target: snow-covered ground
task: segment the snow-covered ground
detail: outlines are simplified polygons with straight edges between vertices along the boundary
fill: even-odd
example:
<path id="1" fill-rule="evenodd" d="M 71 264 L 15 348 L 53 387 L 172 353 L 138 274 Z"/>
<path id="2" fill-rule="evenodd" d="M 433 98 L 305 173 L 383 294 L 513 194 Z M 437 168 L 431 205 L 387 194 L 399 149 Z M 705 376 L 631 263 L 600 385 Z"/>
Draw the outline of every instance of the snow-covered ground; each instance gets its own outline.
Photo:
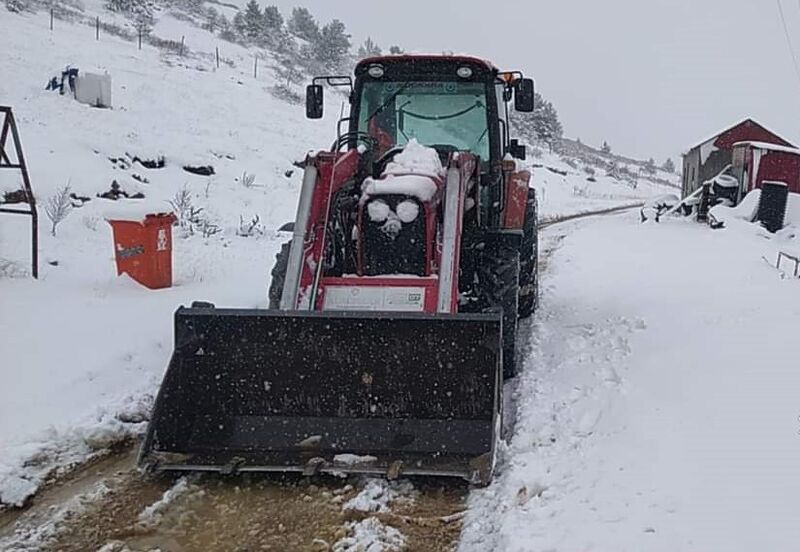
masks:
<path id="1" fill-rule="evenodd" d="M 564 158 L 557 154 L 538 150 L 533 152 L 536 156 L 529 161 L 534 167 L 534 185 L 537 190 L 541 219 L 546 220 L 577 213 L 595 211 L 620 205 L 641 203 L 645 199 L 664 194 L 680 194 L 680 176 L 659 170 L 655 176 L 671 182 L 670 186 L 655 182 L 645 177 L 639 178 L 636 183 L 616 179 L 606 174 L 604 170 L 588 165 L 577 159 Z M 587 170 L 595 174 L 588 174 Z"/>
<path id="2" fill-rule="evenodd" d="M 489 488 L 472 493 L 460 552 L 487 551 L 705 551 L 796 550 L 800 539 L 800 478 L 796 477 L 800 459 L 800 379 L 794 347 L 800 320 L 800 283 L 772 267 L 779 250 L 796 250 L 795 227 L 773 237 L 754 225 L 730 219 L 725 230 L 712 231 L 706 226 L 679 219 L 641 225 L 635 213 L 572 222 L 544 232 L 543 247 L 555 247 L 543 280 L 542 306 L 532 335 L 533 351 L 516 389 L 518 415 L 501 474 Z"/>
<path id="3" fill-rule="evenodd" d="M 96 42 L 91 28 L 59 21 L 51 34 L 46 14 L 13 15 L 0 8 L 0 103 L 14 106 L 39 204 L 66 184 L 91 201 L 73 211 L 52 237 L 42 216 L 40 279 L 0 276 L 0 501 L 18 504 L 37 488 L 49 470 L 81 461 L 120 438 L 140 432 L 172 348 L 172 311 L 198 298 L 232 306 L 265 306 L 269 267 L 282 239 L 275 229 L 293 217 L 300 176 L 291 162 L 331 142 L 337 110 L 330 100 L 326 122 L 306 122 L 301 107 L 275 99 L 267 90 L 276 82 L 268 69 L 252 77 L 252 53 L 164 14 L 154 31 L 174 40 L 185 35 L 190 54 L 183 58 L 104 35 Z M 721 232 L 680 220 L 641 225 L 635 213 L 573 223 L 547 230 L 544 241 L 555 248 L 543 281 L 542 309 L 533 326 L 531 356 L 516 386 L 517 420 L 495 484 L 472 494 L 461 546 L 464 552 L 491 550 L 794 550 L 799 539 L 800 483 L 795 473 L 800 461 L 800 381 L 791 347 L 800 320 L 799 283 L 769 266 L 779 249 L 797 250 L 792 229 L 773 238 L 733 217 Z M 215 235 L 175 227 L 175 288 L 153 292 L 115 275 L 110 228 L 103 218 L 120 204 L 95 198 L 115 180 L 127 191 L 145 193 L 135 210 L 164 211 L 183 189 Z M 543 218 L 549 218 L 630 203 L 673 190 L 641 179 L 636 187 L 597 173 L 593 183 L 581 163 L 544 152 L 531 160 Z M 45 82 L 69 63 L 89 72 L 109 71 L 113 80 L 113 110 L 96 110 L 43 90 Z M 0 257 L 26 267 L 28 236 L 25 218 L 0 217 Z M 108 158 L 152 157 L 165 156 L 166 168 L 150 169 Z M 202 178 L 182 171 L 183 164 L 214 165 L 216 175 Z M 240 236 L 240 223 L 259 218 L 249 237 Z M 227 63 L 216 69 L 212 53 L 218 44 Z M 0 192 L 17 187 L 3 175 Z M 254 186 L 245 185 L 244 173 L 256 174 Z"/>
<path id="4" fill-rule="evenodd" d="M 332 142 L 339 100 L 329 93 L 325 121 L 306 121 L 302 107 L 276 99 L 268 91 L 276 82 L 268 60 L 262 60 L 257 78 L 252 77 L 253 51 L 226 42 L 163 12 L 153 34 L 179 42 L 185 36 L 187 56 L 129 42 L 103 32 L 96 42 L 93 27 L 57 20 L 51 33 L 47 13 L 15 15 L 0 7 L 0 103 L 14 108 L 41 215 L 41 275 L 38 282 L 22 276 L 29 259 L 27 218 L 0 215 L 0 377 L 0 503 L 19 504 L 32 494 L 50 470 L 79 462 L 126 436 L 140 433 L 172 349 L 172 314 L 178 306 L 199 299 L 239 307 L 265 307 L 269 270 L 283 237 L 275 230 L 293 218 L 301 174 L 291 165 L 309 149 L 325 148 Z M 193 208 L 201 209 L 193 236 L 184 228 L 174 228 L 174 288 L 152 292 L 115 275 L 111 231 L 104 218 L 128 205 L 137 212 L 172 210 L 176 195 L 185 190 Z M 601 175 L 592 184 L 585 173 L 552 154 L 540 155 L 534 174 L 543 216 L 550 217 L 631 202 L 665 190 L 642 182 L 637 189 Z M 70 63 L 84 72 L 111 74 L 113 110 L 95 109 L 43 89 L 46 82 Z M 64 186 L 92 200 L 71 212 L 52 237 L 43 207 L 47 199 Z M 144 193 L 146 199 L 117 202 L 96 198 L 116 180 L 126 193 Z M 84 15 L 122 24 L 124 20 L 101 9 L 101 0 L 86 0 Z M 195 176 L 182 170 L 185 165 L 214 165 L 214 177 Z M 164 155 L 166 168 L 146 169 L 131 158 L 153 159 Z M 20 182 L 0 173 L 0 192 L 16 189 Z M 242 237 L 240 227 L 257 219 L 249 237 Z M 223 61 L 217 69 L 214 52 L 218 45 Z M 253 185 L 245 185 L 244 172 L 256 176 Z M 203 237 L 201 226 L 219 231 Z"/>

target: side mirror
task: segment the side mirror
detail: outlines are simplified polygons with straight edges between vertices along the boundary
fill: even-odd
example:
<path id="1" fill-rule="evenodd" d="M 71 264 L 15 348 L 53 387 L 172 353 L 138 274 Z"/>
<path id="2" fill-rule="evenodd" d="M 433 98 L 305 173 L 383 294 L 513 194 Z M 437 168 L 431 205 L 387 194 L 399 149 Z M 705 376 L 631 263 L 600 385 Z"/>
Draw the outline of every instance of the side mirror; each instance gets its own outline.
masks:
<path id="1" fill-rule="evenodd" d="M 517 139 L 511 139 L 509 145 L 509 152 L 512 157 L 519 160 L 526 160 L 526 148 L 523 144 L 522 146 Z"/>
<path id="2" fill-rule="evenodd" d="M 318 84 L 312 84 L 307 86 L 306 91 L 306 116 L 310 119 L 320 119 L 323 115 L 323 86 Z"/>
<path id="3" fill-rule="evenodd" d="M 524 78 L 515 83 L 515 109 L 520 112 L 530 112 L 534 111 L 534 84 L 532 79 Z"/>

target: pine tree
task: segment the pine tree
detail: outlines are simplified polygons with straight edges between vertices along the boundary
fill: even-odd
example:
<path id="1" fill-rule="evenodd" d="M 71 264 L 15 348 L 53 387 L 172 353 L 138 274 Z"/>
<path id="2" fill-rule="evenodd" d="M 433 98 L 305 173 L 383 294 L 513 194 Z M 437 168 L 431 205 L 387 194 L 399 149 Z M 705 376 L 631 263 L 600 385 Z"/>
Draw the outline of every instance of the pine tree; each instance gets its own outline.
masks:
<path id="1" fill-rule="evenodd" d="M 400 55 L 404 53 L 404 52 L 400 47 L 396 45 L 392 45 L 389 49 L 389 53 L 392 55 Z"/>
<path id="2" fill-rule="evenodd" d="M 236 32 L 234 28 L 230 22 L 224 14 L 220 14 L 218 19 L 217 24 L 219 31 L 219 37 L 224 40 L 232 42 L 236 41 L 237 36 Z"/>
<path id="3" fill-rule="evenodd" d="M 290 32 L 300 38 L 310 42 L 314 42 L 319 38 L 320 34 L 319 26 L 307 8 L 298 7 L 293 9 L 292 14 L 287 25 Z"/>
<path id="4" fill-rule="evenodd" d="M 668 157 L 662 166 L 662 170 L 671 174 L 675 172 L 675 165 L 672 159 Z"/>
<path id="5" fill-rule="evenodd" d="M 610 145 L 606 142 L 608 141 L 604 141 L 602 146 L 601 151 L 606 154 L 610 154 L 612 151 Z"/>
<path id="6" fill-rule="evenodd" d="M 557 145 L 563 135 L 563 129 L 556 110 L 552 103 L 543 98 L 539 93 L 535 93 L 534 102 L 534 111 L 530 113 L 511 112 L 511 122 L 514 132 L 525 140 L 531 143 L 540 142 L 548 145 L 551 150 Z"/>
<path id="7" fill-rule="evenodd" d="M 651 158 L 645 163 L 644 167 L 644 171 L 649 174 L 655 174 L 657 169 L 655 159 Z"/>
<path id="8" fill-rule="evenodd" d="M 374 43 L 370 37 L 367 37 L 363 44 L 359 47 L 358 56 L 360 59 L 382 55 L 382 51 L 380 47 L 375 43 Z"/>
<path id="9" fill-rule="evenodd" d="M 283 55 L 278 57 L 278 65 L 276 69 L 276 74 L 279 79 L 284 82 L 286 87 L 289 87 L 293 84 L 301 84 L 304 80 L 304 76 L 296 64 L 294 57 L 289 55 Z"/>
<path id="10" fill-rule="evenodd" d="M 283 26 L 284 20 L 277 7 L 273 5 L 265 7 L 263 13 L 263 25 L 268 33 L 280 30 Z"/>
<path id="11" fill-rule="evenodd" d="M 245 8 L 245 11 L 243 17 L 244 24 L 243 33 L 245 39 L 252 40 L 257 40 L 263 33 L 264 28 L 263 23 L 263 14 L 256 0 L 249 0 Z"/>
<path id="12" fill-rule="evenodd" d="M 244 39 L 246 32 L 246 23 L 244 15 L 240 10 L 235 15 L 232 22 L 232 28 L 233 32 L 238 39 Z"/>
<path id="13" fill-rule="evenodd" d="M 212 33 L 216 32 L 219 26 L 219 13 L 213 7 L 209 7 L 205 12 L 205 21 L 202 27 Z"/>
<path id="14" fill-rule="evenodd" d="M 319 39 L 314 44 L 314 49 L 315 59 L 321 63 L 327 70 L 339 70 L 343 63 L 350 49 L 350 35 L 346 33 L 345 25 L 339 19 L 334 19 L 322 28 Z"/>

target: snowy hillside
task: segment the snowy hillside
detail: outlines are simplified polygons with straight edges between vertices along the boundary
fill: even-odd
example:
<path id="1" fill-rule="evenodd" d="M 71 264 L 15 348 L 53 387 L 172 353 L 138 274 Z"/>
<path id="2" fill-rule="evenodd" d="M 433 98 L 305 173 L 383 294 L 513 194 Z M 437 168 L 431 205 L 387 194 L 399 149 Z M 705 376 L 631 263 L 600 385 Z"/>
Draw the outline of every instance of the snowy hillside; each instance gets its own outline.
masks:
<path id="1" fill-rule="evenodd" d="M 3 307 L 0 311 L 4 376 L 14 383 L 0 390 L 0 495 L 4 502 L 17 502 L 36 486 L 37 474 L 55 463 L 81 459 L 93 448 L 107 444 L 98 432 L 110 431 L 114 439 L 137 426 L 120 423 L 118 413 L 135 410 L 127 419 L 139 421 L 157 387 L 171 351 L 172 313 L 178 305 L 201 299 L 237 306 L 265 306 L 269 270 L 282 239 L 276 236 L 276 228 L 293 218 L 300 175 L 291 162 L 303 158 L 306 150 L 330 145 L 334 121 L 310 123 L 300 107 L 277 100 L 266 89 L 275 82 L 268 72 L 254 80 L 249 51 L 225 42 L 223 55 L 233 63 L 216 70 L 213 53 L 218 40 L 173 18 L 169 23 L 174 33 L 190 37 L 191 54 L 181 57 L 105 35 L 96 43 L 93 29 L 57 21 L 54 33 L 49 32 L 47 14 L 19 16 L 0 9 L 0 49 L 5 53 L 0 63 L 0 103 L 14 107 L 35 193 L 40 204 L 65 185 L 91 201 L 73 210 L 52 238 L 42 209 L 40 281 L 23 278 L 0 280 Z M 103 219 L 110 211 L 131 210 L 156 212 L 173 210 L 170 200 L 186 189 L 193 207 L 202 210 L 191 237 L 186 229 L 175 228 L 175 288 L 151 293 L 115 274 L 110 226 Z M 89 72 L 109 72 L 113 80 L 113 110 L 94 109 L 44 89 L 45 82 L 69 64 Z M 5 216 L 0 219 L 0 257 L 18 262 L 17 269 L 27 270 L 29 250 L 27 219 Z M 109 189 L 114 180 L 130 195 L 141 191 L 146 199 L 114 201 L 95 198 Z M 216 175 L 207 178 L 184 172 L 182 165 L 213 165 Z M 156 159 L 161 155 L 167 163 L 164 169 L 147 169 L 130 158 Z M 33 456 L 40 458 L 25 469 L 27 481 L 17 480 L 17 468 Z M 1 191 L 15 190 L 20 184 L 4 172 Z M 256 177 L 249 187 L 241 180 L 244 172 Z M 240 219 L 251 236 L 240 237 Z"/>
<path id="2" fill-rule="evenodd" d="M 293 218 L 300 175 L 292 164 L 310 149 L 327 148 L 333 138 L 338 105 L 331 93 L 326 121 L 307 122 L 301 106 L 276 99 L 268 90 L 277 82 L 266 59 L 256 79 L 253 75 L 253 51 L 227 42 L 170 14 L 161 14 L 154 28 L 154 36 L 174 44 L 160 50 L 149 44 L 143 47 L 103 32 L 97 42 L 94 28 L 85 24 L 98 14 L 107 22 L 125 23 L 88 1 L 81 24 L 57 20 L 51 33 L 47 13 L 17 15 L 0 8 L 0 103 L 13 106 L 39 206 L 64 186 L 89 201 L 74 209 L 51 237 L 47 218 L 41 216 L 41 277 L 37 282 L 23 276 L 28 263 L 27 219 L 0 217 L 0 255 L 6 275 L 0 279 L 0 327 L 5 385 L 0 388 L 0 501 L 15 504 L 29 496 L 53 467 L 65 467 L 140 431 L 172 350 L 172 314 L 177 306 L 199 299 L 237 307 L 265 307 L 269 268 L 283 239 L 275 230 Z M 105 219 L 120 212 L 169 212 L 180 206 L 185 217 L 174 231 L 174 288 L 151 293 L 115 273 L 110 228 Z M 666 190 L 661 186 L 641 182 L 637 187 L 600 174 L 594 178 L 574 161 L 543 153 L 531 160 L 544 218 L 635 202 Z M 83 72 L 110 73 L 113 85 L 113 110 L 93 109 L 43 87 L 69 63 Z M 143 194 L 145 199 L 112 201 L 95 197 L 109 189 L 115 180 L 128 195 Z M 185 165 L 214 167 L 214 176 L 198 176 L 182 170 Z M 164 157 L 165 168 L 147 169 L 139 162 Z M 16 189 L 20 184 L 3 175 L 0 192 Z M 183 57 L 173 46 L 185 38 Z M 219 46 L 222 60 L 217 69 L 214 50 Z"/>

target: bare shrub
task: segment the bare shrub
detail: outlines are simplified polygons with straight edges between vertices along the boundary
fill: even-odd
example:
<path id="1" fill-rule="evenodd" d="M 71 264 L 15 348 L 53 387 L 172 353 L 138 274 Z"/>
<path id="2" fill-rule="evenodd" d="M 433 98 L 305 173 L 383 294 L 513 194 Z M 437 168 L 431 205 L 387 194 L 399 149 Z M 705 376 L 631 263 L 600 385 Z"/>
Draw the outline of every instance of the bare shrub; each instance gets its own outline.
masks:
<path id="1" fill-rule="evenodd" d="M 30 2 L 27 0 L 6 0 L 5 5 L 8 11 L 15 13 L 20 13 L 24 11 L 28 11 L 30 8 Z"/>
<path id="2" fill-rule="evenodd" d="M 269 88 L 271 94 L 278 99 L 297 105 L 302 104 L 304 100 L 303 96 L 290 86 L 283 84 L 277 84 Z"/>
<path id="3" fill-rule="evenodd" d="M 68 183 L 66 186 L 58 191 L 52 196 L 48 198 L 45 204 L 45 213 L 52 223 L 51 234 L 56 237 L 56 231 L 58 224 L 64 220 L 69 214 L 73 208 L 70 196 L 71 192 L 71 188 Z"/>
<path id="4" fill-rule="evenodd" d="M 245 188 L 251 188 L 255 186 L 255 181 L 256 175 L 248 173 L 244 171 L 241 178 L 241 182 Z"/>
<path id="5" fill-rule="evenodd" d="M 237 230 L 237 235 L 243 237 L 260 236 L 264 234 L 264 227 L 260 222 L 260 218 L 257 214 L 250 221 L 245 221 L 243 217 L 240 214 L 240 219 L 239 226 Z"/>
<path id="6" fill-rule="evenodd" d="M 85 215 L 82 219 L 84 226 L 91 231 L 96 232 L 100 221 L 100 217 L 93 215 Z"/>
<path id="7" fill-rule="evenodd" d="M 28 271 L 18 263 L 4 258 L 0 258 L 0 279 L 6 278 L 10 279 L 28 277 Z"/>
<path id="8" fill-rule="evenodd" d="M 188 236 L 198 233 L 205 238 L 215 235 L 221 231 L 218 225 L 213 222 L 205 215 L 203 207 L 195 207 L 193 201 L 192 195 L 187 186 L 183 186 L 169 202 L 173 209 L 177 218 L 178 225 L 184 232 Z"/>

